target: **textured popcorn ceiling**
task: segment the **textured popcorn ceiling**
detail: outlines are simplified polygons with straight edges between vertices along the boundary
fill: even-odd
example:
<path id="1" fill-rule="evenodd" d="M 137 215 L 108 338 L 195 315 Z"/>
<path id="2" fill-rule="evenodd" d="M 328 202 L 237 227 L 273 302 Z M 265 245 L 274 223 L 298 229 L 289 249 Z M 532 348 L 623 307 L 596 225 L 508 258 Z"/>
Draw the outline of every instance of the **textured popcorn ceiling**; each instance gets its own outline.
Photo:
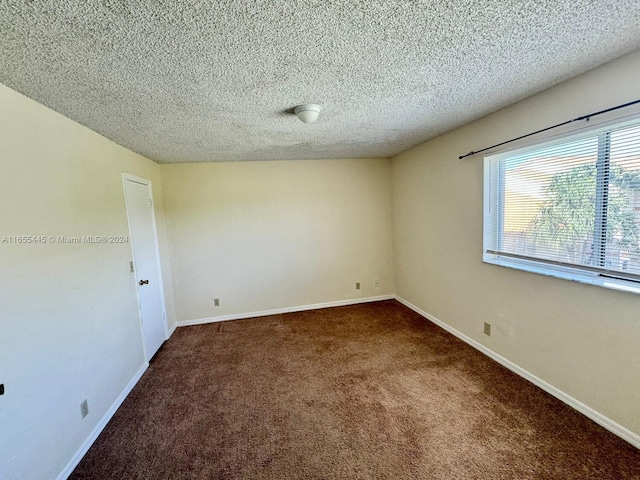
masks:
<path id="1" fill-rule="evenodd" d="M 184 162 L 389 156 L 640 47 L 640 0 L 359 0 L 210 0 L 206 1 L 112 0 L 0 0 L 0 81 L 122 145 L 159 162 Z M 288 110 L 301 103 L 319 103 L 324 109 L 316 124 L 303 124 Z"/>

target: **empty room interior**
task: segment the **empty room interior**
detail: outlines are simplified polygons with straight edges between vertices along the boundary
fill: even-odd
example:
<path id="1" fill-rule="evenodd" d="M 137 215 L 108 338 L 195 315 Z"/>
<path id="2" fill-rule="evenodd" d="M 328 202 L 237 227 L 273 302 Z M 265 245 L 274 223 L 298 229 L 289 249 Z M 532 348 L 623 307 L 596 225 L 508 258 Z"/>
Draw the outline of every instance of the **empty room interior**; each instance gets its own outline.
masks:
<path id="1" fill-rule="evenodd" d="M 405 478 L 640 479 L 640 3 L 635 0 L 554 1 L 432 0 L 346 1 L 34 1 L 6 0 L 0 10 L 0 480 L 88 478 Z"/>

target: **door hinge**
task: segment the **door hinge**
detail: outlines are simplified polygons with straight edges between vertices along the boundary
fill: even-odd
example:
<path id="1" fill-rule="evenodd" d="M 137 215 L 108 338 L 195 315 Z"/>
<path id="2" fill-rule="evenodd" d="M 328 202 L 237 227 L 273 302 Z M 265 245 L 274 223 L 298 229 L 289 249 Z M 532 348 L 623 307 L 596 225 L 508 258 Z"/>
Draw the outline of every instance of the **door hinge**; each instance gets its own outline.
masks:
<path id="1" fill-rule="evenodd" d="M 130 266 L 130 273 L 134 273 L 134 262 L 132 261 L 129 262 Z"/>
<path id="2" fill-rule="evenodd" d="M 150 207 L 153 207 L 153 201 L 150 197 L 149 202 Z"/>

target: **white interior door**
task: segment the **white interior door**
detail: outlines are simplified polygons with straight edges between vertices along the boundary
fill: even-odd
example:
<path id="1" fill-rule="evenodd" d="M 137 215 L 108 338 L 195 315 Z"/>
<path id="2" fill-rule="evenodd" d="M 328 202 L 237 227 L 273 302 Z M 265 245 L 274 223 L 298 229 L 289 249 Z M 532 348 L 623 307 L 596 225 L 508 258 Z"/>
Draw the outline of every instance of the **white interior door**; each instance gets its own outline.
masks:
<path id="1" fill-rule="evenodd" d="M 137 288 L 142 329 L 146 358 L 150 360 L 166 339 L 167 333 L 164 300 L 161 278 L 155 218 L 150 181 L 124 173 L 124 185 L 133 257 L 133 263 Z"/>

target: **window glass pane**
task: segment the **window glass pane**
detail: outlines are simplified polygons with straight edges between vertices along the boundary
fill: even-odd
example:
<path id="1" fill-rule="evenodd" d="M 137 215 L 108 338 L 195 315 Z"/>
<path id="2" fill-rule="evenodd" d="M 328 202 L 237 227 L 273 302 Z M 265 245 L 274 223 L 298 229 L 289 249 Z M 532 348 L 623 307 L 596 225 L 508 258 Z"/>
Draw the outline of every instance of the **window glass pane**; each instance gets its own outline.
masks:
<path id="1" fill-rule="evenodd" d="M 510 157 L 502 161 L 503 183 L 501 244 L 498 249 L 504 252 L 575 264 L 593 264 L 596 260 L 593 249 L 596 185 L 596 164 L 598 156 L 598 137 L 594 136 Z"/>
<path id="2" fill-rule="evenodd" d="M 611 134 L 611 165 L 607 214 L 605 267 L 610 269 L 640 274 L 640 140 L 640 125 L 614 130 Z"/>

